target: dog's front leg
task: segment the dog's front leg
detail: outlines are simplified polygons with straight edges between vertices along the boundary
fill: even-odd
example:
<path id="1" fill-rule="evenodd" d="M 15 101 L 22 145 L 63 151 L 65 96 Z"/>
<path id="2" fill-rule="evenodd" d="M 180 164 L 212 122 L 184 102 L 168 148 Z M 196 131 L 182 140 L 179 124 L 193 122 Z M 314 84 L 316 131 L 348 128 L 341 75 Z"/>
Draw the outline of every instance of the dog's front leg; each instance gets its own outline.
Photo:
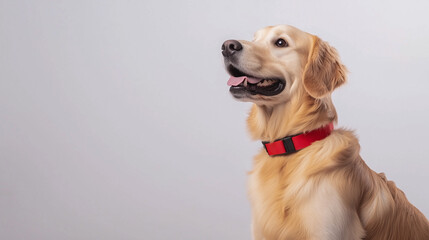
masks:
<path id="1" fill-rule="evenodd" d="M 328 181 L 324 181 L 319 183 L 317 187 L 313 188 L 315 192 L 311 192 L 311 196 L 306 197 L 299 210 L 303 223 L 309 235 L 308 239 L 315 240 L 361 240 L 365 235 L 365 231 L 362 226 L 356 211 L 348 206 L 341 197 L 340 193 L 333 184 Z"/>

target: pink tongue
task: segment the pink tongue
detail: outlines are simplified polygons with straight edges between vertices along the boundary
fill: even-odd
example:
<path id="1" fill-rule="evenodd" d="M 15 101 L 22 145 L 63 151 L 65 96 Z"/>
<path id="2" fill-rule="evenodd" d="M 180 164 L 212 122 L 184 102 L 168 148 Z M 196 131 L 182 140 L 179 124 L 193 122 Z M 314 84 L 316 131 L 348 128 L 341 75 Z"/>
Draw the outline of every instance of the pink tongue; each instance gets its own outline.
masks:
<path id="1" fill-rule="evenodd" d="M 261 81 L 262 81 L 262 79 L 247 77 L 248 76 L 235 77 L 231 76 L 227 83 L 228 86 L 237 86 L 247 79 L 248 82 L 252 84 L 255 84 Z"/>

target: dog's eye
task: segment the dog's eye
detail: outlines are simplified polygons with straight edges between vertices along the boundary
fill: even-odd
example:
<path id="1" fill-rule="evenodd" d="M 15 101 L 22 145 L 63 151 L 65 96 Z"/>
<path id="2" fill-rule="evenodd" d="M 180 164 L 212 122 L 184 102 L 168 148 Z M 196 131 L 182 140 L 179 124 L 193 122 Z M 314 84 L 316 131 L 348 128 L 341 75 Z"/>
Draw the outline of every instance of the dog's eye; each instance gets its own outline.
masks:
<path id="1" fill-rule="evenodd" d="M 288 45 L 288 44 L 285 40 L 280 38 L 281 39 L 276 40 L 275 45 L 278 47 L 287 47 Z"/>

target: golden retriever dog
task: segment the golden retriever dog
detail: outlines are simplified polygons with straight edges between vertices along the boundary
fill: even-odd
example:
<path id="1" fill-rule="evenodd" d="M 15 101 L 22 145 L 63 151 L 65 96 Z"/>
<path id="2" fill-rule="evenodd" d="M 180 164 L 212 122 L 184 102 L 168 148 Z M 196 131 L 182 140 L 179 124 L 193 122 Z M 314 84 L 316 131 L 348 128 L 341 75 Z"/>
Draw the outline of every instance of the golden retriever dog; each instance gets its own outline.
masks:
<path id="1" fill-rule="evenodd" d="M 253 168 L 249 175 L 249 196 L 252 208 L 252 231 L 255 240 L 303 239 L 320 240 L 353 240 L 357 239 L 398 240 L 429 240 L 429 222 L 422 213 L 409 202 L 403 192 L 382 174 L 378 174 L 369 168 L 359 155 L 360 147 L 357 139 L 353 132 L 342 129 L 332 129 L 337 120 L 337 114 L 331 99 L 332 91 L 346 82 L 347 70 L 340 60 L 336 50 L 318 37 L 286 25 L 265 28 L 256 32 L 253 41 L 238 40 L 228 40 L 221 46 L 227 71 L 231 76 L 228 82 L 232 96 L 241 101 L 249 101 L 253 103 L 247 122 L 252 137 L 262 141 L 264 146 L 254 159 Z"/>

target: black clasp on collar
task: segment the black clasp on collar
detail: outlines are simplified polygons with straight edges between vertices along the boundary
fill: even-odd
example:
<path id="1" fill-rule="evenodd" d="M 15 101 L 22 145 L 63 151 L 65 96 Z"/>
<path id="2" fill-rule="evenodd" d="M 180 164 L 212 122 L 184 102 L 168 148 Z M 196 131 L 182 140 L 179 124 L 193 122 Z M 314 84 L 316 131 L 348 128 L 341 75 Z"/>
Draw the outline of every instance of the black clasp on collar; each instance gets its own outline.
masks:
<path id="1" fill-rule="evenodd" d="M 293 142 L 292 137 L 286 137 L 282 139 L 281 139 L 285 148 L 286 152 L 286 154 L 288 154 L 296 152 L 296 150 Z"/>

